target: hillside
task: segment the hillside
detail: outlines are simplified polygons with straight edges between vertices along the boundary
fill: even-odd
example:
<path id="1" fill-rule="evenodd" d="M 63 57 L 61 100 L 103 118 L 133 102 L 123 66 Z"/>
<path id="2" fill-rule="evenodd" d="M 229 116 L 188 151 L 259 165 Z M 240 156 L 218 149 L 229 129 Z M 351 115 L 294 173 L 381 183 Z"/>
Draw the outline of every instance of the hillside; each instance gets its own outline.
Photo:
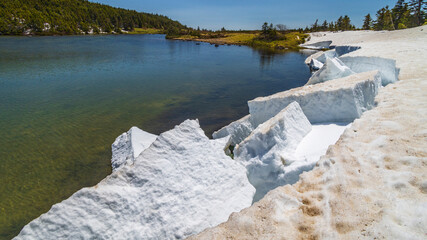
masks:
<path id="1" fill-rule="evenodd" d="M 167 17 L 155 14 L 142 13 L 131 10 L 122 9 L 96 3 L 92 3 L 85 0 L 16 0 L 12 1 L 0 1 L 0 35 L 45 35 L 60 34 L 62 35 L 105 32 L 108 33 L 114 32 L 119 33 L 123 30 L 129 31 L 135 28 L 151 28 L 165 30 L 180 29 L 185 28 L 182 24 Z"/>

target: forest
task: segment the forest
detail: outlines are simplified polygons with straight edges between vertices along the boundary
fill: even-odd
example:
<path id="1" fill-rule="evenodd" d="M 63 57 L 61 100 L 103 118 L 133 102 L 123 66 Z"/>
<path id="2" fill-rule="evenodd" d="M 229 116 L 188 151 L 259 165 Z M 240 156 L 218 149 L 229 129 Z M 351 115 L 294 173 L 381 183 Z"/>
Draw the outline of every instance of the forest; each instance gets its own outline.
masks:
<path id="1" fill-rule="evenodd" d="M 394 7 L 390 9 L 389 6 L 384 7 L 378 10 L 374 20 L 370 14 L 368 14 L 364 17 L 364 21 L 361 30 L 374 30 L 378 31 L 383 30 L 394 30 L 415 27 L 425 24 L 427 17 L 426 13 L 427 9 L 427 2 L 424 0 L 411 0 L 407 1 L 403 0 L 398 0 Z M 356 30 L 357 28 L 352 24 L 349 16 L 345 15 L 344 17 L 340 16 L 337 21 L 333 21 L 329 22 L 325 20 L 320 24 L 318 18 L 314 24 L 304 29 L 304 32 L 331 31 L 337 31 Z"/>
<path id="2" fill-rule="evenodd" d="M 143 13 L 135 11 L 112 7 L 104 4 L 94 3 L 84 0 L 7 0 L 5 1 L 0 1 L 0 35 L 64 35 L 94 33 L 120 33 L 123 31 L 131 31 L 135 28 L 151 28 L 160 29 L 166 31 L 172 29 L 184 29 L 188 28 L 178 22 L 172 20 L 165 16 L 155 14 Z"/>

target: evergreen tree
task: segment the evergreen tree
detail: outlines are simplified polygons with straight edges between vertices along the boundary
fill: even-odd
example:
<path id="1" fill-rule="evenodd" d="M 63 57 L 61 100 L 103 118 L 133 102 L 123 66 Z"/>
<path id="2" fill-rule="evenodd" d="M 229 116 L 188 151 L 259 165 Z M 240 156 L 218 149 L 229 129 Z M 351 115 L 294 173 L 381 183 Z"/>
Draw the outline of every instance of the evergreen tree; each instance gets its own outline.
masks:
<path id="1" fill-rule="evenodd" d="M 371 28 L 372 19 L 370 15 L 371 14 L 367 14 L 365 17 L 362 29 L 366 30 L 370 30 Z"/>
<path id="2" fill-rule="evenodd" d="M 322 27 L 322 31 L 327 31 L 328 29 L 328 22 L 325 20 L 323 23 L 321 29 Z"/>
<path id="3" fill-rule="evenodd" d="M 372 19 L 370 14 L 367 14 L 364 19 L 364 22 L 362 28 L 364 30 L 370 30 L 372 25 Z"/>
<path id="4" fill-rule="evenodd" d="M 335 31 L 335 25 L 333 21 L 331 21 L 328 26 L 328 30 L 331 31 Z"/>
<path id="5" fill-rule="evenodd" d="M 387 5 L 386 7 L 379 10 L 376 15 L 377 19 L 374 24 L 374 29 L 377 30 L 393 30 L 394 28 L 391 12 L 388 7 Z"/>
<path id="6" fill-rule="evenodd" d="M 341 15 L 336 22 L 335 27 L 335 29 L 339 31 L 343 29 L 343 18 Z"/>
<path id="7" fill-rule="evenodd" d="M 318 20 L 317 18 L 315 22 L 312 26 L 312 31 L 316 32 L 317 31 L 319 30 Z"/>
<path id="8" fill-rule="evenodd" d="M 352 27 L 350 18 L 346 15 L 345 15 L 342 22 L 342 29 L 340 29 L 344 31 L 348 30 L 352 30 Z"/>
<path id="9" fill-rule="evenodd" d="M 416 26 L 419 26 L 423 24 L 424 22 L 425 17 L 425 13 L 427 2 L 424 0 L 411 0 L 409 4 L 410 9 L 412 14 L 414 18 L 414 22 Z"/>
<path id="10" fill-rule="evenodd" d="M 396 29 L 403 29 L 408 27 L 406 26 L 411 26 L 410 19 L 411 19 L 410 12 L 409 8 L 407 3 L 405 3 L 405 0 L 398 0 L 395 6 L 392 10 L 393 21 L 395 30 Z"/>

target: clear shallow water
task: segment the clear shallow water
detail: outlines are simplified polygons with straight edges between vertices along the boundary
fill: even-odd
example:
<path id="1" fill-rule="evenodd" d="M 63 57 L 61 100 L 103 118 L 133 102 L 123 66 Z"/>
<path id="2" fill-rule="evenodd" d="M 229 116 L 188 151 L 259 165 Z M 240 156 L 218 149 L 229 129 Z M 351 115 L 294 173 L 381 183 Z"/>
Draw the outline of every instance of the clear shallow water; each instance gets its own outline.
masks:
<path id="1" fill-rule="evenodd" d="M 111 144 L 118 135 L 134 126 L 158 134 L 189 118 L 198 118 L 208 137 L 215 130 L 247 114 L 247 100 L 300 86 L 306 83 L 310 75 L 308 68 L 304 64 L 305 55 L 297 52 L 273 55 L 260 52 L 246 47 L 222 46 L 216 48 L 211 44 L 165 40 L 163 35 L 123 35 L 119 36 L 23 37 L 0 37 L 0 238 L 10 238 L 17 234 L 24 225 L 44 212 L 48 211 L 53 204 L 65 199 L 82 187 L 94 185 L 110 173 Z"/>

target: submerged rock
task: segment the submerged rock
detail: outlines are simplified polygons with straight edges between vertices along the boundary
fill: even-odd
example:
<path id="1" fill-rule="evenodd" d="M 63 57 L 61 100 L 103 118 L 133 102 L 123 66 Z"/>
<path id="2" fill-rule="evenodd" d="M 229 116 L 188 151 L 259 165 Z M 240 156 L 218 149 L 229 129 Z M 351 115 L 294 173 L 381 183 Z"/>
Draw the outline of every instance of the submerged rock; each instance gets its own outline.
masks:
<path id="1" fill-rule="evenodd" d="M 308 85 L 275 94 L 270 96 L 257 98 L 248 102 L 251 119 L 253 126 L 257 126 L 274 116 L 287 106 L 294 101 L 298 102 L 307 117 L 311 123 L 334 122 L 350 122 L 360 117 L 363 112 L 374 107 L 374 99 L 377 94 L 381 82 L 381 78 L 378 71 L 371 71 L 369 72 L 355 74 L 350 76 L 313 85 Z"/>
<path id="2" fill-rule="evenodd" d="M 234 152 L 236 161 L 242 162 L 247 167 L 249 181 L 255 186 L 256 190 L 254 201 L 261 199 L 267 192 L 279 186 L 287 184 L 292 184 L 298 181 L 299 174 L 305 170 L 311 169 L 312 165 L 299 164 L 296 160 L 293 155 L 299 143 L 307 133 L 311 131 L 311 124 L 305 116 L 297 102 L 293 102 L 275 116 L 259 126 L 242 142 L 237 146 Z"/>
<path id="3" fill-rule="evenodd" d="M 132 165 L 125 165 L 93 187 L 81 189 L 66 200 L 53 206 L 49 211 L 25 226 L 16 239 L 176 239 L 184 238 L 220 223 L 226 221 L 231 213 L 239 211 L 251 205 L 255 189 L 248 181 L 244 166 L 226 156 L 223 145 L 229 142 L 228 138 L 213 140 L 208 139 L 196 120 L 187 120 L 173 129 L 162 134 L 144 151 L 137 157 Z"/>
<path id="4" fill-rule="evenodd" d="M 142 130 L 136 127 L 132 127 L 129 131 L 124 133 L 117 137 L 115 141 L 112 145 L 112 160 L 111 158 L 112 168 L 113 172 L 117 170 L 124 165 L 128 163 L 133 163 L 142 151 L 148 148 L 156 139 L 157 135 L 152 134 Z"/>

